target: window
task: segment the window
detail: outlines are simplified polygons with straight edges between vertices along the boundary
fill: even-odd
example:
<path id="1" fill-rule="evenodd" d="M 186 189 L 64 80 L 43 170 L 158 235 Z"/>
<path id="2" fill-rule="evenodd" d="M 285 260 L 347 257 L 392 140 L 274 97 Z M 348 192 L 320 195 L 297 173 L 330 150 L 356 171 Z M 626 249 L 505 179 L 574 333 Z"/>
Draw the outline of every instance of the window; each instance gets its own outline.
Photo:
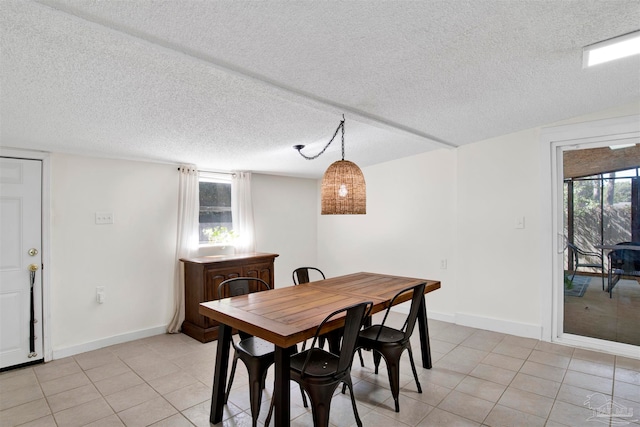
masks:
<path id="1" fill-rule="evenodd" d="M 232 244 L 235 237 L 233 230 L 233 226 L 231 202 L 231 177 L 228 175 L 204 172 L 200 172 L 199 181 L 199 240 L 201 245 L 208 244 Z"/>

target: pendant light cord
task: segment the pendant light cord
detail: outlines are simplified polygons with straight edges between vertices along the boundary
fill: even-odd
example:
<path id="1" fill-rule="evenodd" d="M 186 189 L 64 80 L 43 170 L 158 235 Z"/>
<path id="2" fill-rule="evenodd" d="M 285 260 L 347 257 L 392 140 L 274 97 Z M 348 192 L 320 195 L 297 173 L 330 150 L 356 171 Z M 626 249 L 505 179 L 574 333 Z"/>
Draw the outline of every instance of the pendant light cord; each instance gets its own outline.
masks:
<path id="1" fill-rule="evenodd" d="M 313 160 L 317 158 L 323 154 L 329 146 L 334 140 L 337 135 L 339 130 L 342 130 L 341 136 L 342 142 L 342 160 L 344 161 L 345 154 L 344 141 L 344 125 L 345 119 L 343 113 L 343 118 L 338 126 L 331 139 L 324 147 L 319 153 L 313 156 L 308 156 L 301 152 L 301 149 L 304 148 L 304 145 L 297 145 L 293 147 L 298 150 L 299 154 L 304 158 L 308 160 Z"/>

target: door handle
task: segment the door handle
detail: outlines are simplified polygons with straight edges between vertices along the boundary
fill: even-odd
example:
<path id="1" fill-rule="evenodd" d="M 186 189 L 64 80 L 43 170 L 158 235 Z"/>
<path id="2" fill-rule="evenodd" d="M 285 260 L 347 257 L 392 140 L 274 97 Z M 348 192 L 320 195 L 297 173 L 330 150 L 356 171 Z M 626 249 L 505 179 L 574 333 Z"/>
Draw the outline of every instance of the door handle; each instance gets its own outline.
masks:
<path id="1" fill-rule="evenodd" d="M 559 254 L 564 252 L 567 248 L 567 244 L 568 240 L 566 236 L 562 234 L 558 233 L 557 236 L 558 242 L 557 249 L 557 253 Z"/>
<path id="2" fill-rule="evenodd" d="M 37 264 L 30 264 L 28 267 L 29 271 L 32 272 L 36 272 L 39 268 Z"/>

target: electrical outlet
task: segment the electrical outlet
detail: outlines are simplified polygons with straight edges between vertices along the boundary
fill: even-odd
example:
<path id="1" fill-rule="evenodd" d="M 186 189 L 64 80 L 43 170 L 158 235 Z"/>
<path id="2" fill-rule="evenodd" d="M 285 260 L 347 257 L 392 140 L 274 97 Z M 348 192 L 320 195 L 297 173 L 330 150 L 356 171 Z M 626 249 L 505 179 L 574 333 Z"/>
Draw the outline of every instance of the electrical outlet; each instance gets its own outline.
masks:
<path id="1" fill-rule="evenodd" d="M 443 269 L 447 269 L 447 259 L 442 259 L 440 262 L 440 268 Z"/>
<path id="2" fill-rule="evenodd" d="M 105 290 L 104 286 L 100 286 L 96 287 L 96 301 L 101 304 L 104 303 L 105 299 Z"/>
<path id="3" fill-rule="evenodd" d="M 109 212 L 96 212 L 95 215 L 95 224 L 101 224 L 99 225 L 108 224 L 113 224 L 114 222 L 114 217 L 113 213 Z"/>

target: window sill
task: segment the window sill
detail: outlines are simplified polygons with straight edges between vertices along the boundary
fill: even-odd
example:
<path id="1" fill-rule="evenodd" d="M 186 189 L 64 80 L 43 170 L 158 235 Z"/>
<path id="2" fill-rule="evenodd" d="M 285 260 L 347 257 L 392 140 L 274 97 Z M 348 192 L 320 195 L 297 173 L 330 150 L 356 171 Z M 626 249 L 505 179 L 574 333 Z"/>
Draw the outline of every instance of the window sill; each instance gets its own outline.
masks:
<path id="1" fill-rule="evenodd" d="M 204 244 L 200 243 L 199 246 L 199 248 L 217 248 L 234 247 L 234 244 L 213 243 L 210 243 Z"/>
<path id="2" fill-rule="evenodd" d="M 210 244 L 200 245 L 198 248 L 198 256 L 207 256 L 224 255 L 235 254 L 235 247 L 232 245 Z"/>

